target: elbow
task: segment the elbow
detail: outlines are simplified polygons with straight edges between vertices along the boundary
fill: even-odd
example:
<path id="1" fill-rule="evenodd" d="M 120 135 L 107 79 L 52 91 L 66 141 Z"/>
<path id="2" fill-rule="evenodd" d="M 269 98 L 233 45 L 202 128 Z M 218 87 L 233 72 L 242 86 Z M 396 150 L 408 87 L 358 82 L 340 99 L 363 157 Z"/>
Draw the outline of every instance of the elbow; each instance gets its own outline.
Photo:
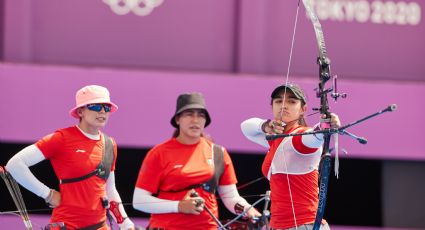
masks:
<path id="1" fill-rule="evenodd" d="M 132 201 L 132 207 L 135 209 L 137 209 L 136 205 L 137 207 L 136 202 L 136 193 L 135 195 L 136 191 L 134 191 Z"/>
<path id="2" fill-rule="evenodd" d="M 135 203 L 133 199 L 132 205 L 133 209 L 138 210 L 140 211 L 140 207 L 138 206 L 136 202 Z"/>
<path id="3" fill-rule="evenodd" d="M 240 125 L 240 126 L 242 132 L 245 137 L 248 136 L 247 129 L 248 131 L 249 126 L 247 125 L 247 121 L 243 121 Z"/>
<path id="4" fill-rule="evenodd" d="M 137 188 L 134 190 L 132 202 L 132 207 L 136 210 L 142 211 L 140 206 L 141 202 L 137 199 L 140 199 L 140 196 L 137 195 Z"/>
<path id="5" fill-rule="evenodd" d="M 20 165 L 24 165 L 22 160 L 21 160 L 19 156 L 15 155 L 16 156 L 12 157 L 4 167 L 6 170 L 7 171 L 13 175 L 14 171 L 14 169 L 19 167 Z"/>
<path id="6" fill-rule="evenodd" d="M 139 208 L 136 204 L 136 203 L 133 202 L 132 205 L 133 209 L 138 210 L 139 210 Z"/>
<path id="7" fill-rule="evenodd" d="M 258 135 L 256 128 L 256 124 L 255 124 L 251 121 L 255 120 L 252 118 L 247 120 L 246 120 L 241 123 L 240 126 L 242 132 L 245 137 L 249 139 L 254 136 Z"/>

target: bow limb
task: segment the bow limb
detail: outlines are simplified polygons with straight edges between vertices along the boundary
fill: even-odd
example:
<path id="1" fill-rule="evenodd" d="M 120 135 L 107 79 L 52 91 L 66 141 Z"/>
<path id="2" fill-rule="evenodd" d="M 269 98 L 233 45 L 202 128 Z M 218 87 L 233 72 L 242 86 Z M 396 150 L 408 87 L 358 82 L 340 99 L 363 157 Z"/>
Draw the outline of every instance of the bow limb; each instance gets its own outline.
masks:
<path id="1" fill-rule="evenodd" d="M 313 25 L 319 50 L 319 62 L 327 65 L 328 67 L 330 63 L 330 61 L 327 56 L 327 52 L 322 27 L 318 18 L 311 6 L 311 0 L 303 0 L 303 3 L 307 13 Z"/>
<path id="2" fill-rule="evenodd" d="M 311 7 L 310 0 L 303 0 L 303 4 L 312 23 L 315 33 L 319 51 L 319 57 L 316 59 L 319 66 L 319 76 L 320 80 L 317 95 L 320 99 L 320 112 L 324 119 L 322 122 L 329 122 L 330 116 L 327 94 L 330 91 L 325 89 L 326 82 L 330 79 L 330 61 L 328 57 L 322 28 L 317 16 Z M 320 164 L 319 198 L 317 211 L 313 229 L 316 230 L 320 229 L 321 224 L 325 209 L 331 164 L 331 157 L 329 149 L 331 134 L 326 132 L 324 135 L 324 140 L 322 158 Z M 329 128 L 328 126 L 323 128 Z"/>
<path id="3" fill-rule="evenodd" d="M 330 78 L 330 60 L 327 56 L 327 52 L 322 28 L 317 16 L 314 12 L 311 5 L 311 0 L 302 0 L 304 6 L 313 26 L 315 32 L 319 53 L 317 60 L 319 67 L 319 76 L 320 80 L 317 95 L 320 99 L 320 108 L 319 110 L 322 116 L 321 124 L 325 124 L 330 121 L 330 115 L 327 94 L 330 90 L 325 89 L 325 84 Z M 320 165 L 319 200 L 318 207 L 314 224 L 313 229 L 317 230 L 320 228 L 325 208 L 326 201 L 326 197 L 330 171 L 331 159 L 329 148 L 331 135 L 330 133 L 324 133 L 323 153 Z M 297 25 L 300 0 L 298 2 L 293 35 L 292 40 L 287 75 L 285 84 L 289 83 L 289 76 L 293 47 Z M 294 220 L 294 225 L 298 227 L 291 190 L 291 184 L 287 173 L 287 178 L 290 198 L 291 200 L 292 212 Z M 285 157 L 284 162 L 285 167 L 287 169 Z M 321 127 L 325 129 L 329 127 Z M 285 103 L 285 98 L 283 100 Z"/>

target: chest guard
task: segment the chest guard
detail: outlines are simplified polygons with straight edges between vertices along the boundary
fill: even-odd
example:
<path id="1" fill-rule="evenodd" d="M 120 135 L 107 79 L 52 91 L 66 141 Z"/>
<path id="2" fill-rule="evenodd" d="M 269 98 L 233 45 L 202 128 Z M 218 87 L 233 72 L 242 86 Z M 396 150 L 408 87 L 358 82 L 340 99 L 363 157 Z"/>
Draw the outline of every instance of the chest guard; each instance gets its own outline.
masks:
<path id="1" fill-rule="evenodd" d="M 224 171 L 224 154 L 223 147 L 219 145 L 215 144 L 213 144 L 213 148 L 214 168 L 214 174 L 212 178 L 208 181 L 204 183 L 201 185 L 203 189 L 209 192 L 214 194 L 216 192 L 219 182 L 219 180 L 221 176 Z"/>
<path id="2" fill-rule="evenodd" d="M 110 175 L 110 171 L 112 167 L 112 164 L 114 160 L 114 147 L 111 138 L 105 134 L 102 134 L 102 142 L 103 146 L 102 153 L 102 159 L 94 171 L 82 176 L 74 178 L 61 179 L 60 182 L 61 184 L 70 183 L 81 181 L 89 178 L 93 176 L 97 176 L 102 179 L 106 181 Z"/>

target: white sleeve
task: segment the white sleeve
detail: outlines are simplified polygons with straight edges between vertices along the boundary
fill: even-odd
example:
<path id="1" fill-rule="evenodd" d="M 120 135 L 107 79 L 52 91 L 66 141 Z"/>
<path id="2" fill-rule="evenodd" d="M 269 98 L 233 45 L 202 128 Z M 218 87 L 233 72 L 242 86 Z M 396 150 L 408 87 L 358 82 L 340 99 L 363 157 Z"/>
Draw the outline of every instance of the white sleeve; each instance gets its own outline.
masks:
<path id="1" fill-rule="evenodd" d="M 269 144 L 265 138 L 266 135 L 261 128 L 261 127 L 266 120 L 258 118 L 251 118 L 247 120 L 246 120 L 241 123 L 241 128 L 242 132 L 246 138 L 258 144 L 267 148 L 270 148 Z"/>
<path id="2" fill-rule="evenodd" d="M 34 144 L 29 146 L 28 146 L 16 154 L 10 159 L 5 167 L 7 171 L 11 174 L 14 179 L 25 188 L 40 197 L 44 199 L 48 196 L 50 192 L 50 188 L 38 180 L 30 170 L 29 167 L 38 163 L 46 159 L 40 149 Z"/>
<path id="3" fill-rule="evenodd" d="M 311 135 L 303 135 L 302 137 L 302 141 L 303 145 L 304 145 L 311 148 L 319 148 L 323 143 L 323 134 L 321 133 L 317 133 L 319 134 Z M 315 130 L 319 130 L 320 124 L 316 124 L 312 129 L 306 130 L 306 132 L 314 131 Z"/>
<path id="4" fill-rule="evenodd" d="M 113 171 L 111 171 L 109 176 L 106 182 L 106 193 L 109 201 L 114 201 L 118 203 L 119 204 L 118 208 L 120 213 L 122 217 L 128 217 L 122 204 L 122 201 L 118 192 L 115 185 L 115 175 Z M 124 223 L 123 221 L 120 225 L 119 223 L 120 229 L 127 229 L 133 227 L 134 227 L 134 223 L 128 218 L 125 218 Z M 114 214 L 112 216 L 115 218 Z"/>
<path id="5" fill-rule="evenodd" d="M 156 214 L 161 213 L 178 213 L 178 205 L 179 201 L 177 201 L 162 199 L 152 196 L 152 193 L 146 190 L 136 187 L 134 191 L 133 200 L 133 205 L 134 209 L 148 213 L 152 213 Z"/>
<path id="6" fill-rule="evenodd" d="M 222 200 L 222 201 L 228 210 L 235 214 L 236 214 L 235 210 L 235 206 L 237 203 L 244 207 L 245 211 L 250 205 L 244 198 L 240 196 L 238 192 L 235 184 L 231 184 L 233 185 L 222 185 L 218 187 L 218 192 Z"/>

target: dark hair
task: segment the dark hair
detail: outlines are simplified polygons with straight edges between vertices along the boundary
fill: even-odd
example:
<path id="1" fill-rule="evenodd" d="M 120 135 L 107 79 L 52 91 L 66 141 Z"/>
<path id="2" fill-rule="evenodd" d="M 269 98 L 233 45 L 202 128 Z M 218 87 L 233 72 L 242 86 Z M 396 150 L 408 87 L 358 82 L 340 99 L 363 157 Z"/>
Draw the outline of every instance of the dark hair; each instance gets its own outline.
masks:
<path id="1" fill-rule="evenodd" d="M 177 138 L 180 132 L 180 129 L 178 128 L 176 128 L 173 132 L 172 137 L 176 138 L 176 136 Z"/>
<path id="2" fill-rule="evenodd" d="M 308 126 L 303 115 L 299 118 L 298 123 L 302 126 L 307 127 Z"/>
<path id="3" fill-rule="evenodd" d="M 305 120 L 304 115 L 301 115 L 299 119 L 298 118 L 298 123 L 302 126 L 303 126 L 307 127 L 308 126 L 306 121 Z M 283 87 L 282 89 L 276 92 L 273 93 L 275 94 L 272 94 L 272 98 L 271 99 L 270 104 L 273 105 L 273 100 L 277 98 L 275 97 L 273 97 L 273 95 L 277 95 L 281 93 L 281 92 L 285 90 Z M 303 108 L 306 104 L 306 102 L 304 100 L 300 99 L 301 103 L 301 105 Z M 292 91 L 288 91 L 286 92 L 290 92 L 294 94 Z"/>
<path id="4" fill-rule="evenodd" d="M 186 110 L 191 109 L 199 109 L 203 110 L 206 116 L 206 120 L 205 127 L 206 127 L 210 124 L 211 120 L 211 119 L 207 110 L 204 98 L 202 94 L 197 92 L 194 92 L 190 93 L 184 93 L 178 96 L 176 106 L 176 110 L 173 116 L 170 121 L 173 127 L 178 128 L 178 126 L 175 120 L 176 117 L 181 113 Z"/>

